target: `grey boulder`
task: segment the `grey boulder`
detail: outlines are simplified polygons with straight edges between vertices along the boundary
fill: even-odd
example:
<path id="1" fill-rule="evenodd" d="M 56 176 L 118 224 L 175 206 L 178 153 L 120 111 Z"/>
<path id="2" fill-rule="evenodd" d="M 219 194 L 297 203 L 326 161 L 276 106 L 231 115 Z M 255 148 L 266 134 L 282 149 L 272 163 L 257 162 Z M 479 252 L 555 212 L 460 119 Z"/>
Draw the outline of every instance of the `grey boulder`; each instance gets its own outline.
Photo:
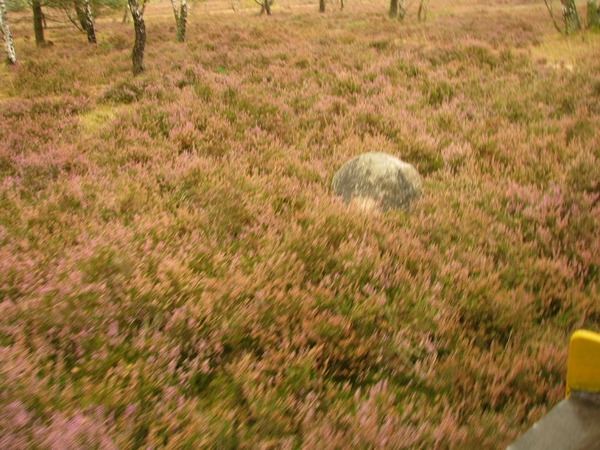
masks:
<path id="1" fill-rule="evenodd" d="M 379 152 L 369 152 L 358 156 L 345 163 L 333 177 L 332 188 L 335 195 L 341 196 L 346 203 L 354 204 L 365 210 L 380 209 L 384 211 L 391 209 L 399 209 L 406 210 L 412 201 L 419 198 L 422 193 L 422 182 L 417 170 L 411 165 L 393 156 Z"/>

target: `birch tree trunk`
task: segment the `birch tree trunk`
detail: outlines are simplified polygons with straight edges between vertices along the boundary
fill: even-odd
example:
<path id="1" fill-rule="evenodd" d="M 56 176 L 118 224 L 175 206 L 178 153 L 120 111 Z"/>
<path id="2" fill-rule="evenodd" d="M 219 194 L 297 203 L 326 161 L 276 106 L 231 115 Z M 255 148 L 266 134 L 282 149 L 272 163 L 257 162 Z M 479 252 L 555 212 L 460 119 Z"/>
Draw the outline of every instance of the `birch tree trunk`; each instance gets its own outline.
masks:
<path id="1" fill-rule="evenodd" d="M 265 0 L 262 2 L 259 0 L 255 0 L 256 3 L 261 6 L 261 9 L 259 15 L 262 15 L 266 10 L 267 14 L 267 15 L 271 15 L 271 11 L 270 7 L 273 2 L 273 0 Z"/>
<path id="2" fill-rule="evenodd" d="M 391 0 L 390 2 L 389 17 L 393 19 L 397 18 L 398 16 L 398 0 Z"/>
<path id="3" fill-rule="evenodd" d="M 85 18 L 86 28 L 88 43 L 92 43 L 94 44 L 97 42 L 96 39 L 94 26 L 92 14 L 90 5 L 88 0 L 84 0 L 85 12 Z"/>
<path id="4" fill-rule="evenodd" d="M 8 64 L 13 65 L 17 63 L 16 55 L 13 44 L 12 37 L 9 26 L 6 9 L 5 2 L 4 0 L 0 0 L 0 28 L 2 32 L 4 39 L 4 43 L 7 59 Z"/>
<path id="5" fill-rule="evenodd" d="M 544 2 L 552 20 L 554 26 L 559 33 L 563 34 L 563 31 L 558 24 L 554 15 L 552 4 L 552 0 L 544 0 Z"/>
<path id="6" fill-rule="evenodd" d="M 128 0 L 128 4 L 131 11 L 134 24 L 135 34 L 135 41 L 132 53 L 133 71 L 133 75 L 137 75 L 144 71 L 144 67 L 143 62 L 146 37 L 145 23 L 143 17 L 143 15 L 138 6 L 137 0 Z"/>
<path id="7" fill-rule="evenodd" d="M 399 0 L 398 7 L 398 18 L 400 21 L 404 21 L 406 15 L 405 0 Z"/>
<path id="8" fill-rule="evenodd" d="M 76 13 L 77 19 L 81 27 L 81 30 L 85 31 L 86 29 L 87 24 L 86 19 L 86 15 L 84 9 L 78 0 L 77 0 L 73 2 L 73 5 Z M 71 20 L 77 27 L 77 23 L 75 23 L 74 19 L 71 19 Z M 65 7 L 65 11 L 68 12 L 68 7 Z"/>
<path id="9" fill-rule="evenodd" d="M 590 29 L 596 29 L 600 28 L 600 9 L 597 5 L 596 0 L 587 0 L 587 27 Z"/>
<path id="10" fill-rule="evenodd" d="M 428 0 L 421 0 L 419 5 L 418 12 L 418 20 L 419 22 L 426 21 L 428 4 Z"/>
<path id="11" fill-rule="evenodd" d="M 171 0 L 171 3 L 175 19 L 177 28 L 179 27 L 179 13 L 176 2 L 175 0 Z"/>
<path id="12" fill-rule="evenodd" d="M 581 25 L 576 7 L 575 0 L 561 0 L 563 16 L 565 27 L 566 34 L 571 34 L 576 31 L 581 29 Z"/>
<path id="13" fill-rule="evenodd" d="M 44 37 L 43 24 L 43 19 L 44 21 L 40 0 L 32 0 L 33 19 L 33 23 L 36 43 L 37 46 L 45 46 L 46 42 Z"/>
<path id="14" fill-rule="evenodd" d="M 177 33 L 177 42 L 184 42 L 185 38 L 187 22 L 187 0 L 181 0 L 180 17 Z"/>
<path id="15" fill-rule="evenodd" d="M 176 42 L 184 42 L 185 38 L 187 19 L 187 0 L 181 0 L 180 10 L 178 11 L 177 5 L 175 0 L 171 0 L 171 2 L 175 18 L 177 30 L 176 35 Z"/>

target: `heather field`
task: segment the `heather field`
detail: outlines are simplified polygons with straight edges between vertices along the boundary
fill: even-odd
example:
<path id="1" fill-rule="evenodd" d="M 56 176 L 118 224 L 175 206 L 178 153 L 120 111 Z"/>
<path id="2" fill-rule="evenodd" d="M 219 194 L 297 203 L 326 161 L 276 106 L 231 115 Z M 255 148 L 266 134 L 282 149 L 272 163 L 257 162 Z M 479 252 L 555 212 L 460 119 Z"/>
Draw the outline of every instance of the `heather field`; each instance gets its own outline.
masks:
<path id="1" fill-rule="evenodd" d="M 175 26 L 170 3 L 150 3 L 145 14 L 148 37 L 144 74 L 131 76 L 132 25 L 121 23 L 122 12 L 97 19 L 95 47 L 73 28 L 51 20 L 45 34 L 55 45 L 36 49 L 29 13 L 10 14 L 19 65 L 0 68 L 0 449 L 488 449 L 505 447 L 564 397 L 568 336 L 580 327 L 600 332 L 600 136 L 600 34 L 584 31 L 569 37 L 558 35 L 542 3 L 432 1 L 427 23 L 418 23 L 413 2 L 404 23 L 387 18 L 388 2 L 348 0 L 344 12 L 333 2 L 319 15 L 317 2 L 276 0 L 271 17 L 257 15 L 257 4 L 243 1 L 237 13 L 224 1 L 192 4 L 186 44 L 175 43 Z M 407 212 L 369 213 L 346 206 L 329 191 L 333 174 L 346 160 L 366 151 L 385 151 L 414 165 L 423 177 L 423 198 Z"/>

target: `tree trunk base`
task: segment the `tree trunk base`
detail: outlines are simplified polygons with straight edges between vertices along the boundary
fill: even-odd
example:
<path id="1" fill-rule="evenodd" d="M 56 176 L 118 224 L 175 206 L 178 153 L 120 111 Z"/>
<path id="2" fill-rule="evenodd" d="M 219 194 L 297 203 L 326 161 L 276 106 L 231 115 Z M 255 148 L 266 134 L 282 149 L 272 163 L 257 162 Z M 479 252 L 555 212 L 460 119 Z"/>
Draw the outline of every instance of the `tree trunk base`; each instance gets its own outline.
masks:
<path id="1" fill-rule="evenodd" d="M 578 14 L 577 8 L 574 0 L 561 0 L 562 9 L 563 15 L 563 19 L 565 26 L 565 30 L 566 34 L 570 34 L 581 29 L 581 25 Z"/>
<path id="2" fill-rule="evenodd" d="M 9 26 L 5 4 L 4 0 L 0 0 L 0 27 L 4 40 L 4 44 L 6 55 L 6 60 L 9 65 L 15 65 L 17 62 L 16 54 L 14 48 L 12 37 Z"/>
<path id="3" fill-rule="evenodd" d="M 42 47 L 48 46 L 48 42 L 47 44 L 44 37 L 44 17 L 41 5 L 39 0 L 32 0 L 33 21 L 34 31 L 36 43 L 37 46 Z"/>
<path id="4" fill-rule="evenodd" d="M 587 5 L 587 28 L 596 30 L 600 29 L 600 9 L 597 5 L 596 0 L 588 0 Z"/>
<path id="5" fill-rule="evenodd" d="M 396 19 L 398 16 L 398 0 L 391 0 L 390 5 L 389 13 L 388 14 L 390 19 Z"/>
<path id="6" fill-rule="evenodd" d="M 131 11 L 134 23 L 135 35 L 135 40 L 132 53 L 133 73 L 134 76 L 138 75 L 144 71 L 144 66 L 143 62 L 146 37 L 145 23 L 143 17 L 143 15 L 138 6 L 137 0 L 128 0 L 129 7 Z"/>

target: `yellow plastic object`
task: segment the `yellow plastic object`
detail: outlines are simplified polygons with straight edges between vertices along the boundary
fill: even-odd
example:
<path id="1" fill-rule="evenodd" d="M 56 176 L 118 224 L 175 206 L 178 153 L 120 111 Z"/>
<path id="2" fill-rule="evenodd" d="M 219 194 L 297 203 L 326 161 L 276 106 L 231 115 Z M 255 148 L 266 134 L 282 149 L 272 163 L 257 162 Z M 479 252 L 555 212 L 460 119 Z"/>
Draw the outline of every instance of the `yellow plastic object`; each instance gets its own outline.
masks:
<path id="1" fill-rule="evenodd" d="M 566 397 L 569 397 L 572 391 L 583 391 L 595 393 L 600 393 L 600 334 L 585 330 L 579 330 L 573 333 L 570 341 L 567 370 Z"/>

